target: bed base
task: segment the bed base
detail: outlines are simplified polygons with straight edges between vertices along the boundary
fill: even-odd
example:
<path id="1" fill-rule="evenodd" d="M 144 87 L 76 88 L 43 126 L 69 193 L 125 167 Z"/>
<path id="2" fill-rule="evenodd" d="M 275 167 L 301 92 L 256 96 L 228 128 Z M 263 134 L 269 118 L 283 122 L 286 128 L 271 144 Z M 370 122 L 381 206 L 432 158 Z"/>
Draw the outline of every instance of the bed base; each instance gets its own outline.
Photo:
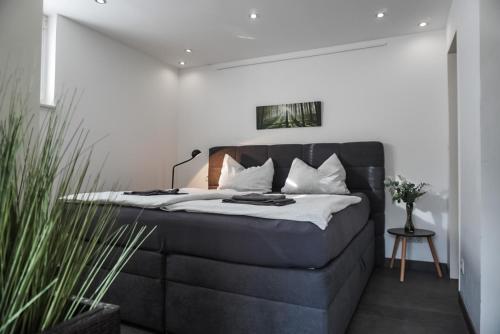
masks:
<path id="1" fill-rule="evenodd" d="M 134 261 L 117 277 L 104 301 L 120 305 L 123 321 L 161 333 L 180 334 L 215 333 L 246 334 L 255 333 L 278 334 L 340 334 L 345 332 L 375 265 L 375 250 L 374 225 L 371 220 L 338 257 L 321 269 L 294 269 L 261 267 L 230 263 L 183 255 L 168 255 L 157 261 L 158 254 L 140 255 L 143 265 L 145 256 L 155 258 L 157 266 L 147 268 L 147 276 L 139 275 L 140 265 Z"/>

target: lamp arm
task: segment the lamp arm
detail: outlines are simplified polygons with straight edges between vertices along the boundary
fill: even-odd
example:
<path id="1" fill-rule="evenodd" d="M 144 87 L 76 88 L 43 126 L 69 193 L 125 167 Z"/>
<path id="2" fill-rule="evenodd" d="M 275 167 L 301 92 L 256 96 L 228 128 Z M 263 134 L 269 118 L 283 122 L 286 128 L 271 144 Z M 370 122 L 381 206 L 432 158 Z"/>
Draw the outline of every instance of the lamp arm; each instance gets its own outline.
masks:
<path id="1" fill-rule="evenodd" d="M 196 157 L 192 157 L 182 162 L 176 164 L 172 167 L 172 171 L 171 186 L 172 190 L 174 188 L 174 184 L 175 170 L 176 167 L 186 163 L 194 159 Z"/>

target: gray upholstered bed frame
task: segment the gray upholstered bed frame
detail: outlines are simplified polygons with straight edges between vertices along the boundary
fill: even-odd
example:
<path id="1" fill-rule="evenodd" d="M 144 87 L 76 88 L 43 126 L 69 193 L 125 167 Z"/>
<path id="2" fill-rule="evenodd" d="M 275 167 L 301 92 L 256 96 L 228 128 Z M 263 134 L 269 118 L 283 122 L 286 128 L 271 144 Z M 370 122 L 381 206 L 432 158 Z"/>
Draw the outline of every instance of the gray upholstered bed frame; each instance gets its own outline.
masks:
<path id="1" fill-rule="evenodd" d="M 225 146 L 211 148 L 209 154 L 209 172 L 208 183 L 209 189 L 217 189 L 224 154 L 229 154 L 245 167 L 261 165 L 269 158 L 273 159 L 275 171 L 273 183 L 273 191 L 279 192 L 285 182 L 293 159 L 297 157 L 316 168 L 332 154 L 336 153 L 346 170 L 347 178 L 347 185 L 351 192 L 363 192 L 370 198 L 371 212 L 371 220 L 375 222 L 376 245 L 376 265 L 383 265 L 385 253 L 384 235 L 385 231 L 385 199 L 384 180 L 385 176 L 384 159 L 384 148 L 380 142 L 353 142 L 351 143 L 331 143 L 267 145 L 245 146 Z"/>
<path id="2" fill-rule="evenodd" d="M 198 334 L 241 334 L 258 333 L 337 334 L 344 333 L 357 306 L 361 295 L 375 265 L 382 265 L 384 260 L 384 155 L 383 144 L 376 142 L 358 142 L 360 143 L 217 147 L 210 149 L 209 174 L 209 188 L 216 188 L 224 153 L 228 153 L 246 167 L 262 164 L 267 158 L 272 157 L 275 164 L 274 190 L 279 190 L 284 182 L 293 159 L 298 157 L 316 168 L 334 152 L 338 155 L 347 172 L 347 184 L 351 191 L 365 193 L 370 199 L 370 220 L 342 252 L 323 267 L 314 269 L 280 268 L 214 260 L 208 256 L 172 251 L 168 244 L 175 236 L 159 228 L 137 253 L 114 283 L 105 301 L 120 304 L 123 320 L 160 332 Z M 133 213 L 132 208 L 122 208 L 123 218 Z M 150 211 L 149 215 L 164 215 L 169 213 Z M 148 225 L 150 217 L 146 216 L 140 221 Z"/>

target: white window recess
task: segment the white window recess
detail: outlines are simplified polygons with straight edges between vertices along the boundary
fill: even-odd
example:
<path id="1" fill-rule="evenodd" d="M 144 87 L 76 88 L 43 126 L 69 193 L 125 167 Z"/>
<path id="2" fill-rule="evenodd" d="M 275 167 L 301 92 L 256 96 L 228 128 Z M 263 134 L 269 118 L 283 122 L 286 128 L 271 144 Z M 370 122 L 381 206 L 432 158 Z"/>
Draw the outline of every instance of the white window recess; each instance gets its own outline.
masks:
<path id="1" fill-rule="evenodd" d="M 51 17 L 44 15 L 42 23 L 41 40 L 41 61 L 40 104 L 42 110 L 53 110 L 54 107 L 55 64 L 56 42 L 55 40 L 56 17 Z"/>

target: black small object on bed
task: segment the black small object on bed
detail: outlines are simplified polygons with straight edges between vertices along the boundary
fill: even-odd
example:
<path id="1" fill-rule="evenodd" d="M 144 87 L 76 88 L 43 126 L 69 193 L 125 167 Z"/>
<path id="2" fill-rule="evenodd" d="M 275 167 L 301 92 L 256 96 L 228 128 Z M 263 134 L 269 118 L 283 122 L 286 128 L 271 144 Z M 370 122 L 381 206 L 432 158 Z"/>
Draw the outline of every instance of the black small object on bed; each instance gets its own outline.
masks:
<path id="1" fill-rule="evenodd" d="M 183 195 L 188 193 L 180 193 L 178 188 L 173 188 L 175 189 L 161 190 L 156 190 L 136 191 L 129 191 L 122 193 L 125 195 L 147 196 L 171 195 Z"/>
<path id="2" fill-rule="evenodd" d="M 224 199 L 221 201 L 225 203 L 242 204 L 252 205 L 269 206 L 284 206 L 296 203 L 295 199 L 288 198 L 284 195 L 279 194 L 275 195 L 264 194 L 254 193 L 249 194 L 232 196 L 232 199 Z"/>

